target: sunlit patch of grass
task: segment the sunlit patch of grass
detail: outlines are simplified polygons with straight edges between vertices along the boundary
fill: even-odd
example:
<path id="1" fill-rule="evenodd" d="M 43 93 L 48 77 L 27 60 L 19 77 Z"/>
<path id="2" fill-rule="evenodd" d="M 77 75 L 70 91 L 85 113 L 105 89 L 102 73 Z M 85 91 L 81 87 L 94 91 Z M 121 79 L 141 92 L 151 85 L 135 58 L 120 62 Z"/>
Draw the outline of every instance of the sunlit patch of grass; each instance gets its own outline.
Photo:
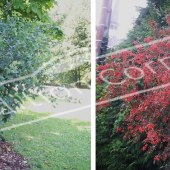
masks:
<path id="1" fill-rule="evenodd" d="M 14 149 L 27 159 L 29 164 L 32 166 L 32 170 L 39 170 L 37 169 L 46 170 L 58 170 L 62 169 L 83 170 L 90 170 L 90 159 L 91 161 L 90 154 L 90 131 L 85 128 L 87 126 L 91 127 L 89 122 L 83 122 L 76 120 L 68 120 L 62 119 L 53 118 L 45 120 L 29 125 L 25 125 L 8 131 L 4 131 L 3 136 L 9 143 L 15 146 Z M 18 113 L 16 117 L 13 117 L 11 121 L 7 123 L 4 127 L 7 127 L 13 124 L 22 123 L 28 121 L 33 120 L 37 118 L 44 117 L 50 115 L 47 113 L 37 113 L 25 110 L 19 113 Z M 81 126 L 83 130 L 80 130 L 76 127 Z"/>
<path id="2" fill-rule="evenodd" d="M 37 103 L 48 102 L 46 101 L 50 102 L 50 97 L 46 96 L 44 99 L 42 96 L 38 95 L 35 99 L 28 97 L 26 98 L 22 105 L 24 106 L 28 106 L 33 104 L 30 102 Z M 55 103 L 62 102 L 67 102 L 67 100 L 65 99 L 59 99 L 55 98 Z"/>

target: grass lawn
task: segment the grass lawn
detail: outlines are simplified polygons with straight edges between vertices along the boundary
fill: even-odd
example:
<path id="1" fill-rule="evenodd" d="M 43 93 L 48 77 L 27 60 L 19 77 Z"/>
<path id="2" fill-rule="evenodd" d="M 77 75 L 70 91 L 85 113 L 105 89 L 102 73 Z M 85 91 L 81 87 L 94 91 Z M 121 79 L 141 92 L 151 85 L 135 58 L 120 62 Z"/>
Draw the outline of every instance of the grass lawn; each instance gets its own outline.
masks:
<path id="1" fill-rule="evenodd" d="M 27 106 L 32 105 L 30 101 L 30 100 L 34 103 L 48 102 L 41 96 L 39 95 L 34 99 L 30 97 L 29 97 L 26 99 L 25 100 L 23 103 L 23 106 Z M 56 104 L 58 102 L 67 102 L 67 100 L 65 99 L 61 100 L 56 98 L 55 100 Z M 46 100 L 47 99 L 50 101 L 48 96 L 46 96 Z"/>
<path id="2" fill-rule="evenodd" d="M 27 106 L 34 105 L 30 102 L 37 103 L 48 102 L 40 95 L 39 95 L 34 99 L 30 97 L 29 97 L 26 99 L 24 101 L 22 105 L 25 106 Z M 76 103 L 80 103 L 80 101 L 76 99 L 74 100 L 70 99 L 68 102 L 68 100 L 64 98 L 65 99 L 61 99 L 55 98 L 55 100 L 54 104 L 57 104 L 59 102 L 63 102 Z M 49 97 L 50 98 L 51 97 L 45 96 L 46 99 L 50 101 Z"/>
<path id="3" fill-rule="evenodd" d="M 91 150 L 90 122 L 82 122 L 78 120 L 69 120 L 54 118 L 50 118 L 52 119 L 45 120 L 29 125 L 22 126 L 8 131 L 4 131 L 3 136 L 10 144 L 14 145 L 14 149 L 29 161 L 27 162 L 32 166 L 31 170 L 61 170 L 65 169 L 76 170 L 90 170 Z M 50 115 L 47 113 L 37 113 L 26 110 L 19 112 L 16 117 L 12 117 L 11 121 L 7 123 L 4 127 L 7 127 L 13 124 L 21 123 Z"/>

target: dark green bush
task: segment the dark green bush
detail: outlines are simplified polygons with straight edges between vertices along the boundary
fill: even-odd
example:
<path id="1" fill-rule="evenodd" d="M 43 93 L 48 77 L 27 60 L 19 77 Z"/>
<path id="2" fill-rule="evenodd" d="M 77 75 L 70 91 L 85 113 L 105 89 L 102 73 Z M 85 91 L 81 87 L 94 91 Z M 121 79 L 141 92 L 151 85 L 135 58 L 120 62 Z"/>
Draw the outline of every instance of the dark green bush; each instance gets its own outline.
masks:
<path id="1" fill-rule="evenodd" d="M 163 170 L 164 168 L 165 170 L 165 163 L 163 162 L 157 162 L 153 161 L 156 154 L 156 152 L 151 153 L 151 154 L 143 152 L 142 149 L 143 146 L 142 139 L 136 143 L 135 144 L 133 140 L 123 139 L 123 135 L 121 132 L 117 133 L 116 132 L 116 128 L 121 126 L 124 121 L 125 116 L 129 111 L 128 107 L 127 109 L 122 108 L 122 102 L 123 101 L 119 100 L 118 101 L 112 102 L 111 106 L 103 109 L 98 112 L 96 116 L 96 164 L 97 170 L 159 170 L 161 166 Z M 104 87 L 104 82 L 101 86 L 97 85 L 97 100 L 103 97 L 105 92 L 102 90 L 106 89 Z"/>

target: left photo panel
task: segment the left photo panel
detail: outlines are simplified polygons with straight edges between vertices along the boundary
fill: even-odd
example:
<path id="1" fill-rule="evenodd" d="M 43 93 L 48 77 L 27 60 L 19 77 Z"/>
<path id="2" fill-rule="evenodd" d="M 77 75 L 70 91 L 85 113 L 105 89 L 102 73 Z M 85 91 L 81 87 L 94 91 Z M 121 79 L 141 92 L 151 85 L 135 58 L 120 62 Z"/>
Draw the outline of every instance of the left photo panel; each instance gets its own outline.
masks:
<path id="1" fill-rule="evenodd" d="M 62 169 L 79 170 L 91 170 L 91 0 L 46 0 L 41 1 L 33 0 L 28 0 L 6 1 L 2 0 L 0 3 L 0 98 L 0 170 L 58 170 Z"/>

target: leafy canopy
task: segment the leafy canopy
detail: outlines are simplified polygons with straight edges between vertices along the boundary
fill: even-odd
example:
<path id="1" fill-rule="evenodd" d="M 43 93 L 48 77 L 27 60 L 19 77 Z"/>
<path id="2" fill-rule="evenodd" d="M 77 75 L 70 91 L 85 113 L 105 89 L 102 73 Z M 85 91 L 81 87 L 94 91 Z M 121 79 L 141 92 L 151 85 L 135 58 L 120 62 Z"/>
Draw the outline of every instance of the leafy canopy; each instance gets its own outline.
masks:
<path id="1" fill-rule="evenodd" d="M 48 10 L 53 7 L 55 6 L 53 5 L 58 3 L 54 0 L 18 0 L 12 0 L 8 1 L 4 0 L 1 0 L 0 3 L 1 14 L 3 19 L 6 19 L 8 15 L 9 16 L 13 16 L 16 12 L 17 13 L 22 17 L 27 18 L 31 20 L 40 20 L 44 22 L 46 22 L 50 21 L 50 16 L 49 18 Z"/>

